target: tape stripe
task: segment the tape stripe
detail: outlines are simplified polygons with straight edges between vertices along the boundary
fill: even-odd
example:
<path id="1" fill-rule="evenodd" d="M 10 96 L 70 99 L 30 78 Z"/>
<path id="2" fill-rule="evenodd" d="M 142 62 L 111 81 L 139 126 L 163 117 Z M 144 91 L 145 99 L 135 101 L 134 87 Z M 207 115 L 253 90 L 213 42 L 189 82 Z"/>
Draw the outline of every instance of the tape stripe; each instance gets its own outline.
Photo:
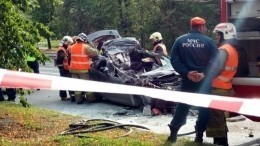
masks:
<path id="1" fill-rule="evenodd" d="M 217 109 L 228 111 L 238 112 L 242 106 L 243 104 L 243 102 L 241 102 L 237 101 L 239 102 L 228 101 L 214 100 L 213 99 L 209 105 L 209 107 L 211 107 Z"/>
<path id="2" fill-rule="evenodd" d="M 52 80 L 42 79 L 32 76 L 30 77 L 24 76 L 22 76 L 11 71 L 7 71 L 3 77 L 1 84 L 1 86 L 8 87 L 18 88 L 33 89 L 51 89 Z"/>
<path id="3" fill-rule="evenodd" d="M 260 113 L 260 100 L 258 99 L 246 99 L 243 103 L 243 105 L 239 111 L 239 113 L 245 113 L 245 115 L 249 115 L 256 116 L 258 115 L 259 118 L 260 116 L 259 117 Z"/>
<path id="4" fill-rule="evenodd" d="M 0 69 L 0 85 L 2 82 L 2 80 L 5 74 L 6 70 Z"/>
<path id="5" fill-rule="evenodd" d="M 260 86 L 260 78 L 236 78 L 232 79 L 232 84 L 235 85 L 245 85 L 256 86 Z"/>
<path id="6" fill-rule="evenodd" d="M 42 89 L 59 90 L 85 91 L 94 92 L 117 93 L 122 94 L 131 94 L 148 96 L 154 98 L 162 99 L 168 101 L 179 102 L 195 106 L 207 107 L 212 108 L 234 112 L 242 114 L 260 117 L 260 112 L 259 107 L 260 103 L 260 99 L 247 99 L 221 96 L 201 94 L 189 93 L 177 91 L 173 91 L 143 87 L 133 86 L 118 84 L 107 83 L 103 82 L 91 81 L 54 76 L 28 73 L 22 72 L 8 71 L 0 69 L 0 77 L 3 76 L 1 83 L 1 87 L 2 86 L 17 88 L 21 88 L 34 89 L 38 88 Z"/>

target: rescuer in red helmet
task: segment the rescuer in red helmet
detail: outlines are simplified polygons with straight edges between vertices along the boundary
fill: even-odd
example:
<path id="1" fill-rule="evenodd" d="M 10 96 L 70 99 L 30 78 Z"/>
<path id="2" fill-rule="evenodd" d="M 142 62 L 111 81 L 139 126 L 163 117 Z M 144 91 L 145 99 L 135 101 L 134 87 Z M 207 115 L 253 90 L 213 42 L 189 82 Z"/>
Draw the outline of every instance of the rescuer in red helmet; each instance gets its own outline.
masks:
<path id="1" fill-rule="evenodd" d="M 59 70 L 60 76 L 63 77 L 71 77 L 71 75 L 69 71 L 69 59 L 68 50 L 67 50 L 69 46 L 73 43 L 73 39 L 69 36 L 64 36 L 59 44 L 59 46 L 56 52 L 57 52 L 56 55 L 55 63 Z M 65 100 L 69 99 L 68 97 L 67 99 L 67 91 L 65 90 L 60 90 L 59 95 L 61 99 L 61 100 Z M 73 91 L 69 91 L 70 98 L 71 102 L 75 101 L 75 96 Z"/>

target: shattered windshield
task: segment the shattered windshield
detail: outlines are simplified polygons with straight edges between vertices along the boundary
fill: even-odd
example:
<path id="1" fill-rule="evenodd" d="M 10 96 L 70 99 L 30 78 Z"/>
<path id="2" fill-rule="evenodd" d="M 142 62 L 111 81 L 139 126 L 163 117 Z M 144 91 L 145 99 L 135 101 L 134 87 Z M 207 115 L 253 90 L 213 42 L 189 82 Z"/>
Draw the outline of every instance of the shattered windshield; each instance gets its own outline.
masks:
<path id="1" fill-rule="evenodd" d="M 126 37 L 128 38 L 121 38 L 110 40 L 104 43 L 102 47 L 103 48 L 104 48 L 109 55 L 114 55 L 118 53 L 129 53 L 131 52 L 138 47 L 139 43 L 135 38 L 131 37 Z"/>

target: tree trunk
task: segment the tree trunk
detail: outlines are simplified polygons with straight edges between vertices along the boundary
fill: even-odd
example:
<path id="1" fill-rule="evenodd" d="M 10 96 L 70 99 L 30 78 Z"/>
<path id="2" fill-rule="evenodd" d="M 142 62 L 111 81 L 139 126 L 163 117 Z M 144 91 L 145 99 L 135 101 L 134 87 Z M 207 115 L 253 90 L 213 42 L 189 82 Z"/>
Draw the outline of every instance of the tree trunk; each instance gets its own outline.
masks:
<path id="1" fill-rule="evenodd" d="M 51 49 L 51 46 L 50 37 L 47 38 L 48 49 Z"/>
<path id="2" fill-rule="evenodd" d="M 119 14 L 120 22 L 119 24 L 119 28 L 122 32 L 124 29 L 124 22 L 123 11 L 122 4 L 122 0 L 118 0 L 118 6 Z"/>
<path id="3" fill-rule="evenodd" d="M 119 28 L 122 32 L 123 34 L 123 36 L 127 36 L 129 31 L 127 30 L 130 28 L 129 21 L 128 22 L 126 14 L 124 14 L 124 7 L 125 9 L 130 5 L 130 1 L 124 0 L 126 1 L 118 0 L 118 8 L 120 21 Z M 123 4 L 124 1 L 124 6 Z"/>
<path id="4" fill-rule="evenodd" d="M 140 43 L 142 48 L 145 48 L 145 39 L 144 24 L 144 20 L 143 22 L 144 18 L 144 11 L 143 6 L 140 0 L 138 0 L 139 10 L 140 17 L 140 21 L 139 22 L 142 27 L 141 28 L 139 31 L 140 31 L 140 40 L 141 42 Z"/>

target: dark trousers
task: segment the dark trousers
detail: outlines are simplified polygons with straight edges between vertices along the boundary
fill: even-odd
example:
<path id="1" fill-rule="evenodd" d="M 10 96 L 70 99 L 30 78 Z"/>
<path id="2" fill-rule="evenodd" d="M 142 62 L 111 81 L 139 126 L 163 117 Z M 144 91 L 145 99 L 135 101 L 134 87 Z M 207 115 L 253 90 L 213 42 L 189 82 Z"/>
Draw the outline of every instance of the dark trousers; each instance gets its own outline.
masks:
<path id="1" fill-rule="evenodd" d="M 16 90 L 13 88 L 7 88 L 6 91 L 6 93 L 8 97 L 8 101 L 12 101 L 15 100 L 16 96 Z M 0 101 L 3 101 L 4 100 L 3 91 L 2 93 L 2 88 L 0 88 Z"/>
<path id="2" fill-rule="evenodd" d="M 39 73 L 39 65 L 38 61 L 27 61 L 27 65 L 35 72 L 33 73 Z"/>
<path id="3" fill-rule="evenodd" d="M 186 124 L 186 119 L 188 114 L 191 107 L 191 106 L 186 104 L 178 103 L 176 108 L 175 111 L 173 118 L 171 122 L 171 125 L 173 125 L 173 127 L 179 128 Z M 202 132 L 204 132 L 206 130 L 209 119 L 209 110 L 208 108 L 198 107 L 198 109 L 199 113 L 198 118 L 196 122 L 196 130 Z"/>
<path id="4" fill-rule="evenodd" d="M 226 119 L 224 111 L 214 109 L 210 109 L 210 118 L 208 126 L 207 124 L 207 129 L 206 133 L 207 137 L 211 137 L 220 138 L 227 137 L 228 128 L 227 126 Z M 233 89 L 227 89 L 213 88 L 212 93 L 213 95 L 226 96 L 233 96 L 234 94 L 234 93 Z"/>
<path id="5" fill-rule="evenodd" d="M 71 78 L 71 74 L 70 74 L 69 70 L 66 70 L 62 67 L 57 67 L 59 68 L 59 72 L 61 77 L 67 77 Z M 61 98 L 66 98 L 67 96 L 67 91 L 65 90 L 60 90 L 59 95 Z M 75 96 L 74 93 L 74 91 L 69 91 L 69 95 L 71 96 Z"/>
<path id="6" fill-rule="evenodd" d="M 182 81 L 181 90 L 184 92 L 199 93 L 206 94 L 210 93 L 211 89 L 211 81 L 203 81 L 199 83 L 195 83 L 187 79 L 183 79 Z M 191 106 L 186 104 L 180 103 L 178 103 L 174 114 L 172 119 L 171 124 L 174 128 L 179 128 L 184 125 L 186 124 L 186 119 L 188 114 L 191 107 Z M 200 132 L 204 132 L 206 130 L 209 119 L 210 113 L 208 108 L 198 107 L 199 114 L 196 123 L 196 130 Z M 189 98 L 194 98 L 192 97 L 186 97 Z"/>

